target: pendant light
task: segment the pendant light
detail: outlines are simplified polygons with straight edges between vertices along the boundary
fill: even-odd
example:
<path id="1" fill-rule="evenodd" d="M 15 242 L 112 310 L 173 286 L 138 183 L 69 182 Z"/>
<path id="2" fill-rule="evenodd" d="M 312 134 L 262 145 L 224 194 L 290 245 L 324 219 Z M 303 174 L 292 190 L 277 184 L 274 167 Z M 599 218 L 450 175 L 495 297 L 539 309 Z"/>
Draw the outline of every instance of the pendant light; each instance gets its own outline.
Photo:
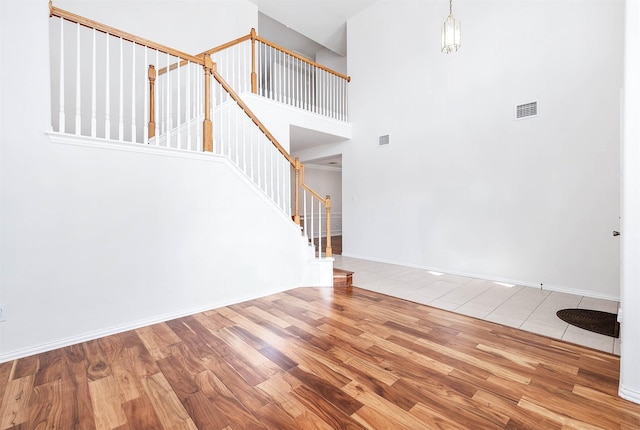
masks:
<path id="1" fill-rule="evenodd" d="M 449 0 L 450 4 L 450 12 L 447 18 L 442 27 L 442 46 L 441 51 L 448 54 L 449 53 L 456 52 L 460 47 L 460 20 L 456 21 L 453 16 L 452 11 L 452 0 Z"/>

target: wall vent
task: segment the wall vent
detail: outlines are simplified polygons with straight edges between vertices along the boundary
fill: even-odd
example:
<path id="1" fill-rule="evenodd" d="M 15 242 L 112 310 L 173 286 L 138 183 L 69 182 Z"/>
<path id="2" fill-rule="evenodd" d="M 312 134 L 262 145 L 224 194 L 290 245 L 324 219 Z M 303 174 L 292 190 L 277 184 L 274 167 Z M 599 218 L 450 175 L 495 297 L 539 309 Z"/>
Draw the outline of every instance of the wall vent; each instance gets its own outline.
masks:
<path id="1" fill-rule="evenodd" d="M 516 108 L 516 119 L 521 119 L 538 116 L 538 107 L 537 102 L 533 102 L 517 105 Z"/>
<path id="2" fill-rule="evenodd" d="M 385 146 L 389 144 L 389 135 L 381 135 L 383 136 L 379 136 L 378 142 L 378 146 Z"/>

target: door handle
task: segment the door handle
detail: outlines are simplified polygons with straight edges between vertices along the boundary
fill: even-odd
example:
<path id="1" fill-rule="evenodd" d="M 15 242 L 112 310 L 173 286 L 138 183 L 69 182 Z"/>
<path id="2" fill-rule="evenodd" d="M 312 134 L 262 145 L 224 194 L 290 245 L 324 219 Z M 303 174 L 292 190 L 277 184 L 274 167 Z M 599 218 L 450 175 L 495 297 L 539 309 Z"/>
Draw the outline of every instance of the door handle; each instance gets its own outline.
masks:
<path id="1" fill-rule="evenodd" d="M 620 234 L 620 232 L 618 231 L 613 231 L 613 236 L 619 236 Z"/>

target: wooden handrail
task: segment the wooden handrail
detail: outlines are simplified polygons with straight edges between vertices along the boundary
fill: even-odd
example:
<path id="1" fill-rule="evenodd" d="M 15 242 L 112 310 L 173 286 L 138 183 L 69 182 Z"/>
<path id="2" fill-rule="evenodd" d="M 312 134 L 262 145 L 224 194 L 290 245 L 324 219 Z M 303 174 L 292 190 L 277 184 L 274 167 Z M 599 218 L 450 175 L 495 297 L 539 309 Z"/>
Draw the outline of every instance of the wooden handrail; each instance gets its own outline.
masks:
<path id="1" fill-rule="evenodd" d="M 347 76 L 329 68 L 287 49 L 265 39 L 257 35 L 254 28 L 252 28 L 249 34 L 203 52 L 203 54 L 212 54 L 228 48 L 235 45 L 243 42 L 247 40 L 258 41 L 282 52 L 292 56 L 310 65 L 321 69 L 329 73 L 344 79 L 348 82 L 352 79 L 348 76 Z"/>
<path id="2" fill-rule="evenodd" d="M 216 80 L 236 103 L 242 108 L 245 113 L 272 143 L 276 148 L 289 162 L 295 168 L 295 160 L 284 148 L 250 109 L 220 75 L 214 67 L 212 74 Z"/>
<path id="3" fill-rule="evenodd" d="M 202 65 L 204 65 L 204 59 L 200 58 L 152 41 L 134 35 L 117 29 L 101 23 L 81 16 L 53 6 L 52 0 L 49 0 L 50 17 L 56 16 L 92 29 L 118 37 L 130 42 L 153 49 L 164 52 L 177 57 Z"/>
<path id="4" fill-rule="evenodd" d="M 206 51 L 205 51 L 201 54 L 207 54 L 211 55 L 215 53 L 223 50 L 243 42 L 247 40 L 250 40 L 252 35 L 250 34 L 241 37 L 226 43 L 210 49 Z"/>
<path id="5" fill-rule="evenodd" d="M 269 41 L 257 35 L 255 39 L 271 47 L 296 58 L 311 65 L 343 79 L 350 83 L 351 78 L 350 77 L 333 70 L 314 61 L 310 60 L 303 56 L 287 49 Z"/>
<path id="6" fill-rule="evenodd" d="M 301 185 L 302 189 L 303 188 L 308 192 L 315 198 L 321 202 L 326 205 L 326 199 L 321 196 L 307 185 L 303 183 Z"/>

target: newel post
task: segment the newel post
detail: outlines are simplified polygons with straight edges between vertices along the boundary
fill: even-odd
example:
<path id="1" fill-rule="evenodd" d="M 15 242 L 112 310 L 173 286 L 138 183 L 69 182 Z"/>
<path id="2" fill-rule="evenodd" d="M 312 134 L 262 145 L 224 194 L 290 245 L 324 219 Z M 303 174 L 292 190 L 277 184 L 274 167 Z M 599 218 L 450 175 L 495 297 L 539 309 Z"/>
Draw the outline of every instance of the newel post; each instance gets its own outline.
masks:
<path id="1" fill-rule="evenodd" d="M 257 94 L 257 84 L 256 63 L 255 43 L 256 39 L 256 32 L 254 28 L 252 28 L 250 33 L 251 37 L 251 91 L 253 94 Z"/>
<path id="2" fill-rule="evenodd" d="M 327 195 L 325 200 L 326 204 L 325 203 L 326 211 L 326 232 L 327 236 L 326 243 L 326 257 L 332 257 L 331 236 L 331 220 L 330 216 L 331 208 L 331 199 L 329 195 Z"/>
<path id="3" fill-rule="evenodd" d="M 301 223 L 299 209 L 300 182 L 301 164 L 299 158 L 295 158 L 294 163 L 295 182 L 294 187 L 294 221 L 298 226 Z"/>
<path id="4" fill-rule="evenodd" d="M 149 87 L 149 114 L 148 133 L 148 137 L 151 138 L 155 136 L 156 123 L 155 122 L 155 89 L 156 71 L 154 65 L 149 65 L 148 71 Z"/>
<path id="5" fill-rule="evenodd" d="M 209 54 L 203 54 L 204 64 L 204 77 L 205 81 L 204 90 L 204 109 L 203 132 L 203 152 L 213 152 L 212 123 L 210 116 L 211 110 L 210 106 L 211 76 L 214 64 Z"/>

